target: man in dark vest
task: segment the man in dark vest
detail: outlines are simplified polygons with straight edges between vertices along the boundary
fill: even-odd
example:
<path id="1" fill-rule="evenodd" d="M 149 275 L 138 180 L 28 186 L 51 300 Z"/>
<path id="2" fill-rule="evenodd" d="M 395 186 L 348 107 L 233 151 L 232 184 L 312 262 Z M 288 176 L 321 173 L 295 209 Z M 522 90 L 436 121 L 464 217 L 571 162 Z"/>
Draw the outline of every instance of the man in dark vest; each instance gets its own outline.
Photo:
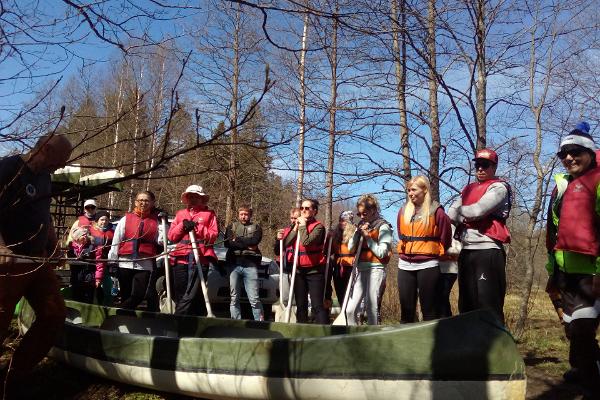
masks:
<path id="1" fill-rule="evenodd" d="M 59 282 L 51 264 L 37 259 L 20 258 L 17 256 L 34 257 L 56 257 L 61 254 L 50 213 L 51 195 L 51 173 L 65 165 L 71 154 L 72 146 L 64 135 L 48 134 L 39 139 L 36 145 L 27 154 L 10 156 L 0 160 L 0 244 L 0 344 L 5 337 L 17 302 L 23 295 L 36 312 L 35 321 L 23 338 L 13 355 L 9 370 L 0 370 L 0 376 L 6 375 L 6 383 L 0 378 L 0 398 L 5 387 L 5 398 L 11 398 L 19 385 L 26 384 L 25 377 L 38 362 L 43 359 L 58 336 L 63 326 L 66 313 L 64 301 L 59 291 Z"/>
<path id="2" fill-rule="evenodd" d="M 600 169 L 597 164 L 594 142 L 589 134 L 589 124 L 581 121 L 561 142 L 557 155 L 568 173 L 555 175 L 556 186 L 552 194 L 547 217 L 548 280 L 547 289 L 552 299 L 559 299 L 565 331 L 570 343 L 569 361 L 572 368 L 563 375 L 567 381 L 578 381 L 582 386 L 585 398 L 600 399 L 600 351 L 596 337 L 599 322 L 600 308 Z"/>
<path id="3" fill-rule="evenodd" d="M 503 308 L 506 289 L 506 276 L 505 272 L 506 256 L 503 245 L 510 242 L 510 234 L 506 225 L 511 205 L 511 192 L 509 184 L 495 175 L 498 164 L 498 155 L 491 149 L 478 150 L 473 161 L 477 181 L 466 186 L 457 200 L 450 207 L 448 214 L 453 224 L 457 226 L 457 237 L 461 239 L 462 249 L 458 261 L 459 303 L 459 311 L 463 313 L 477 309 L 486 308 L 494 312 L 500 320 L 504 322 Z"/>
<path id="4" fill-rule="evenodd" d="M 253 211 L 250 207 L 245 205 L 238 208 L 238 220 L 229 225 L 226 229 L 225 238 L 225 245 L 228 249 L 226 259 L 229 266 L 230 278 L 230 290 L 231 298 L 230 307 L 231 319 L 241 319 L 240 298 L 242 281 L 252 309 L 254 319 L 258 321 L 264 320 L 264 313 L 262 304 L 259 297 L 258 276 L 257 266 L 261 263 L 262 256 L 258 246 L 262 239 L 262 230 L 260 225 L 251 222 Z"/>

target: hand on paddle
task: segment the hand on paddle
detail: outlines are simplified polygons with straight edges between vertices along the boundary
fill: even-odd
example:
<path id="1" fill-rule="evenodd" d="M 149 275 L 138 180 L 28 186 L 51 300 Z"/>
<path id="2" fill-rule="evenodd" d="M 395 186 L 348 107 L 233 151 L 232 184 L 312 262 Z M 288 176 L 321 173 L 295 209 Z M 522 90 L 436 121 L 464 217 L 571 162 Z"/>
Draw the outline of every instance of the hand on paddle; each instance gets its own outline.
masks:
<path id="1" fill-rule="evenodd" d="M 185 219 L 182 221 L 183 229 L 185 232 L 189 232 L 194 230 L 196 226 L 196 222 Z"/>

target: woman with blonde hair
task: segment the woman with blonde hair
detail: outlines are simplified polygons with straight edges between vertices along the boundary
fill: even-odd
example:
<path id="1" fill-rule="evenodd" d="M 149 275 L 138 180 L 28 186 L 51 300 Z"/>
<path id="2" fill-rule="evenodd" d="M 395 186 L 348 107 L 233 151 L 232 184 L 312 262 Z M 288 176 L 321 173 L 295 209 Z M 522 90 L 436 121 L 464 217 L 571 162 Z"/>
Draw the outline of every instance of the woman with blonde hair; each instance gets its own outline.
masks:
<path id="1" fill-rule="evenodd" d="M 398 212 L 397 222 L 399 239 L 398 245 L 399 261 L 398 284 L 401 314 L 400 319 L 402 323 L 414 322 L 416 318 L 416 304 L 418 296 L 423 317 L 425 321 L 434 319 L 438 317 L 436 309 L 440 274 L 439 261 L 451 244 L 452 237 L 450 220 L 439 203 L 431 200 L 429 179 L 422 175 L 412 178 L 407 184 L 407 202 Z"/>

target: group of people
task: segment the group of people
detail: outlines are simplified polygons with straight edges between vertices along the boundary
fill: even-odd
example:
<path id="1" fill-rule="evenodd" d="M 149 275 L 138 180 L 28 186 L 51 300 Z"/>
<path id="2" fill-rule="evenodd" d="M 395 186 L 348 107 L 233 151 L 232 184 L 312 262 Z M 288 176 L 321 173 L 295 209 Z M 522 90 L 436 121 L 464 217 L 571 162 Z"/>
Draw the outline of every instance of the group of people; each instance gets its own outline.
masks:
<path id="1" fill-rule="evenodd" d="M 407 200 L 397 214 L 398 252 L 399 257 L 397 278 L 401 323 L 408 323 L 417 321 L 417 298 L 424 321 L 451 316 L 450 293 L 458 275 L 459 287 L 459 309 L 460 313 L 482 308 L 490 309 L 504 322 L 503 306 L 506 287 L 504 244 L 511 240 L 506 224 L 511 204 L 511 193 L 509 184 L 495 175 L 498 162 L 498 155 L 491 149 L 482 149 L 477 152 L 474 158 L 476 181 L 466 186 L 447 214 L 439 203 L 432 200 L 429 180 L 424 176 L 416 176 L 407 182 Z M 348 291 L 348 301 L 341 305 L 348 324 L 358 324 L 365 313 L 367 324 L 380 324 L 381 303 L 386 283 L 386 268 L 392 256 L 393 226 L 381 217 L 378 199 L 370 194 L 364 194 L 357 200 L 355 213 L 351 210 L 342 211 L 337 227 L 328 235 L 322 223 L 317 220 L 319 202 L 311 199 L 305 200 L 300 209 L 290 210 L 290 226 L 278 232 L 277 240 L 283 242 L 285 270 L 289 275 L 292 265 L 296 263 L 297 269 L 293 291 L 296 301 L 298 322 L 308 322 L 308 293 L 315 321 L 319 323 L 328 323 L 333 289 L 340 303 Z M 276 242 L 275 250 L 278 255 L 280 245 Z"/>
<path id="2" fill-rule="evenodd" d="M 398 286 L 401 322 L 415 322 L 418 298 L 424 321 L 451 315 L 449 293 L 458 278 L 459 313 L 486 307 L 502 322 L 506 286 L 504 245 L 511 240 L 506 222 L 513 202 L 510 184 L 496 176 L 498 156 L 492 149 L 480 149 L 473 158 L 476 181 L 467 185 L 446 213 L 431 197 L 428 178 L 417 175 L 407 183 L 407 200 L 397 215 Z M 41 138 L 29 153 L 0 159 L 0 339 L 5 337 L 17 301 L 24 295 L 36 312 L 36 319 L 16 350 L 8 368 L 0 366 L 7 392 L 43 357 L 59 333 L 65 317 L 65 308 L 53 266 L 45 260 L 60 258 L 59 246 L 50 215 L 51 190 L 50 173 L 66 164 L 73 147 L 63 135 L 50 134 Z M 569 360 L 571 367 L 564 379 L 579 382 L 588 398 L 600 398 L 600 351 L 596 338 L 600 312 L 600 169 L 589 125 L 581 122 L 562 139 L 557 155 L 567 172 L 556 176 L 556 186 L 550 199 L 547 224 L 548 283 L 546 288 L 559 314 L 570 343 Z M 165 236 L 176 246 L 169 254 L 172 295 L 178 314 L 202 314 L 199 281 L 217 261 L 213 246 L 218 236 L 217 218 L 207 205 L 209 198 L 200 186 L 192 185 L 180 196 L 185 207 L 178 211 L 167 232 L 164 228 L 166 216 L 155 208 L 155 194 L 146 190 L 137 194 L 134 209 L 120 219 L 114 232 L 110 232 L 107 212 L 97 212 L 95 201 L 85 202 L 85 212 L 75 223 L 69 234 L 70 257 L 92 259 L 93 274 L 85 274 L 93 289 L 104 285 L 108 260 L 117 263 L 122 307 L 135 308 L 141 303 L 153 281 Z M 333 290 L 339 299 L 347 298 L 342 310 L 349 324 L 358 324 L 364 313 L 368 324 L 380 324 L 381 301 L 386 281 L 386 268 L 392 253 L 392 225 L 381 217 L 377 199 L 370 194 L 359 197 L 355 211 L 342 211 L 337 227 L 330 234 L 318 219 L 319 202 L 306 198 L 299 209 L 291 209 L 289 226 L 277 232 L 276 252 L 283 258 L 282 280 L 296 266 L 295 283 L 289 294 L 295 297 L 297 322 L 309 322 L 309 302 L 316 323 L 328 324 Z M 236 221 L 227 227 L 225 235 L 231 294 L 230 310 L 232 318 L 241 318 L 239 302 L 242 284 L 249 298 L 254 319 L 265 319 L 258 291 L 256 268 L 262 257 L 258 247 L 263 235 L 260 226 L 251 222 L 252 208 L 241 206 Z M 73 280 L 81 279 L 82 273 L 75 268 Z M 89 299 L 89 291 L 75 294 Z"/>

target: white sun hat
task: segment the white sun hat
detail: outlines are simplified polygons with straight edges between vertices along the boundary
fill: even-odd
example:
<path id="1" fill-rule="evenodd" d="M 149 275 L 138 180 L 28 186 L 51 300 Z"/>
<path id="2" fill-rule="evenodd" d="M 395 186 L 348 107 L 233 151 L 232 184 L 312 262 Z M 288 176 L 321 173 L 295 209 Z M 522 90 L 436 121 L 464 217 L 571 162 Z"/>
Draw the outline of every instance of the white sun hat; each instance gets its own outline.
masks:
<path id="1" fill-rule="evenodd" d="M 202 187 L 198 185 L 191 185 L 186 188 L 186 190 L 182 193 L 181 197 L 181 201 L 185 203 L 185 198 L 187 194 L 195 194 L 201 196 L 206 197 L 208 201 L 209 196 L 205 193 L 204 192 Z"/>

